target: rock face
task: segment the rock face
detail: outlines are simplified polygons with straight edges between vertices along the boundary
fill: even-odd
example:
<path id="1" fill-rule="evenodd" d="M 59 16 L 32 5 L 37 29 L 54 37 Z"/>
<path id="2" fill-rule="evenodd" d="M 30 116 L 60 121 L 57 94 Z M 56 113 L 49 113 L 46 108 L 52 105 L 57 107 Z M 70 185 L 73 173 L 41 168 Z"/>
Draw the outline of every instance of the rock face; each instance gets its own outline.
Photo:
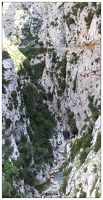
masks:
<path id="1" fill-rule="evenodd" d="M 94 147 L 96 145 L 94 145 L 96 141 L 94 143 L 95 137 L 93 139 L 91 147 L 91 150 L 87 147 L 86 151 L 88 151 L 88 153 L 84 163 L 81 166 L 79 159 L 82 154 L 83 150 L 82 148 L 80 151 L 81 152 L 76 154 L 73 164 L 71 162 L 66 166 L 66 170 L 68 170 L 71 166 L 71 172 L 72 173 L 68 174 L 68 182 L 67 184 L 65 196 L 72 197 L 72 198 L 77 197 L 77 198 L 82 197 L 87 197 L 85 198 L 92 197 L 99 197 L 101 191 L 100 190 L 100 180 L 101 158 L 101 150 L 97 151 Z M 97 121 L 95 123 L 92 134 L 94 135 L 94 131 L 95 131 L 96 139 L 98 134 L 99 137 L 100 131 L 100 116 Z M 83 154 L 84 157 L 86 155 L 84 154 Z M 69 153 L 68 158 L 70 155 Z"/>
<path id="2" fill-rule="evenodd" d="M 41 197 L 34 187 L 43 183 L 50 179 L 50 171 L 61 169 L 64 159 L 61 153 L 66 149 L 68 154 L 67 164 L 64 164 L 64 175 L 62 184 L 56 193 L 57 197 L 100 197 L 100 122 L 101 84 L 100 80 L 101 72 L 101 55 L 100 48 L 101 30 L 100 26 L 101 22 L 101 4 L 97 2 L 81 2 L 76 3 L 68 2 L 54 2 L 50 3 L 34 2 L 24 3 L 11 3 L 8 9 L 3 16 L 3 28 L 4 32 L 3 41 L 3 60 L 2 62 L 3 68 L 2 72 L 3 76 L 2 114 L 3 118 L 2 128 L 3 136 L 3 197 L 13 198 L 18 197 L 34 198 Z M 70 143 L 63 139 L 63 131 L 68 131 L 70 136 L 75 134 L 75 139 L 71 139 Z M 52 190 L 49 197 L 55 197 L 55 195 Z M 68 144 L 72 144 L 71 148 Z"/>

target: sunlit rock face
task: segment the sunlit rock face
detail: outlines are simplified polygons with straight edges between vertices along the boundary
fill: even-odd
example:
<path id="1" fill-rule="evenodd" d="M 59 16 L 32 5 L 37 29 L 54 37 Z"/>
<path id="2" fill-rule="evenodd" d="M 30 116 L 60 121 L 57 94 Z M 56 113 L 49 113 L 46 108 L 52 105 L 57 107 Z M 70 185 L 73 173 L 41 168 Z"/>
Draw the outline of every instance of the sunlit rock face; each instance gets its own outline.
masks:
<path id="1" fill-rule="evenodd" d="M 3 76 L 2 80 L 3 84 L 2 97 L 2 113 L 3 119 L 2 123 L 3 143 L 3 198 L 10 198 L 20 197 L 27 198 L 37 198 L 41 197 L 35 187 L 44 183 L 51 179 L 50 173 L 56 170 L 63 168 L 63 180 L 61 186 L 57 186 L 56 195 L 53 188 L 48 189 L 50 197 L 68 197 L 72 198 L 77 197 L 91 197 L 95 198 L 100 197 L 100 185 L 101 175 L 100 170 L 101 164 L 100 133 L 101 117 L 100 119 L 101 89 L 101 26 L 101 4 L 97 2 L 80 2 L 76 3 L 70 2 L 38 2 L 26 2 L 21 3 L 11 3 L 6 11 L 3 15 L 3 47 L 2 72 Z M 64 164 L 64 157 L 62 154 L 65 150 L 67 153 L 67 160 Z M 69 137 L 65 139 L 63 135 L 63 131 L 68 131 Z M 2 9 L 6 9 L 5 4 Z M 83 155 L 85 158 L 83 161 Z"/>

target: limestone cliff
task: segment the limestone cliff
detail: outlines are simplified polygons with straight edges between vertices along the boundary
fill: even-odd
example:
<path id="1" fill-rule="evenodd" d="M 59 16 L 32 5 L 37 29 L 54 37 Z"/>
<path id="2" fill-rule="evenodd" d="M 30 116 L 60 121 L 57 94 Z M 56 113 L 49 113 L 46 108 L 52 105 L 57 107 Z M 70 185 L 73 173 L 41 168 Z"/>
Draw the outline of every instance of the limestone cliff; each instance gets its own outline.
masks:
<path id="1" fill-rule="evenodd" d="M 26 3 L 11 3 L 3 16 L 3 38 L 2 85 L 3 121 L 2 125 L 3 141 L 3 197 L 24 197 L 28 198 L 37 197 L 41 197 L 35 187 L 45 182 L 50 179 L 50 171 L 53 169 L 61 168 L 63 163 L 63 157 L 61 153 L 68 145 L 68 143 L 72 143 L 72 147 L 68 153 L 66 162 L 63 166 L 63 181 L 56 197 L 100 197 L 100 139 L 100 126 L 101 84 L 100 80 L 101 72 L 101 53 L 100 49 L 101 29 L 101 4 L 97 2 L 81 2 L 76 3 L 68 2 L 37 3 L 32 2 Z M 69 130 L 70 136 L 75 135 L 75 139 L 64 141 L 61 125 L 63 130 Z"/>

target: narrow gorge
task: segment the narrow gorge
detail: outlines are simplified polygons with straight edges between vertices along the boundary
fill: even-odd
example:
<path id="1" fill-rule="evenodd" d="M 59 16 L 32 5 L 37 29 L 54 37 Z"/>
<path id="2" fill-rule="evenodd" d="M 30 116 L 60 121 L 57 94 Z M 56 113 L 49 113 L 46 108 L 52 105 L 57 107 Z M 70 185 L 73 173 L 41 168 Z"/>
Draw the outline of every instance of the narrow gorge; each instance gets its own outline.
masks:
<path id="1" fill-rule="evenodd" d="M 25 2 L 19 3 L 13 2 L 11 3 L 4 3 L 2 8 L 3 12 L 2 20 L 3 24 L 3 33 L 2 70 L 2 197 L 5 198 L 95 198 L 101 198 L 101 2 Z"/>

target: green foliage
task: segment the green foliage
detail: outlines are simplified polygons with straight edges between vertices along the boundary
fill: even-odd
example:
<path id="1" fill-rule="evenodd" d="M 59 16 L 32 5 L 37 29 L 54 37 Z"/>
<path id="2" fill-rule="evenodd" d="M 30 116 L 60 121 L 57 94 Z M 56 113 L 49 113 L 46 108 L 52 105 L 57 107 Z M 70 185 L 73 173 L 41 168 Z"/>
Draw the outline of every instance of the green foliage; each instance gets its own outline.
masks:
<path id="1" fill-rule="evenodd" d="M 78 130 L 76 126 L 76 122 L 74 118 L 74 113 L 72 112 L 71 111 L 68 107 L 67 111 L 68 121 L 70 125 L 70 129 L 72 133 L 77 134 L 78 132 Z"/>
<path id="2" fill-rule="evenodd" d="M 14 161 L 14 165 L 18 168 L 20 169 L 22 165 L 23 169 L 25 166 L 25 161 L 24 161 L 22 156 L 20 156 L 22 155 L 18 156 L 16 161 Z M 19 177 L 20 175 L 20 170 L 19 172 Z"/>
<path id="3" fill-rule="evenodd" d="M 35 58 L 38 54 L 45 54 L 47 52 L 47 48 L 42 47 L 42 46 L 38 48 L 35 48 L 30 45 L 31 46 L 29 46 L 25 48 L 20 48 L 20 50 L 26 57 L 30 62 L 31 58 Z"/>
<path id="4" fill-rule="evenodd" d="M 79 198 L 86 198 L 86 192 L 82 191 L 81 190 L 81 195 L 80 193 Z"/>
<path id="5" fill-rule="evenodd" d="M 78 132 L 78 130 L 76 126 L 76 122 L 74 118 L 72 118 L 70 122 L 70 129 L 73 134 L 77 134 Z"/>
<path id="6" fill-rule="evenodd" d="M 87 169 L 87 167 L 84 168 L 84 173 L 86 173 Z"/>
<path id="7" fill-rule="evenodd" d="M 6 91 L 4 85 L 2 83 L 2 93 L 5 94 L 6 94 Z"/>
<path id="8" fill-rule="evenodd" d="M 5 140 L 5 146 L 8 147 L 11 145 L 11 141 L 7 138 Z"/>
<path id="9" fill-rule="evenodd" d="M 11 155 L 13 151 L 14 147 L 12 145 L 11 147 L 11 142 L 8 138 L 6 139 L 5 140 L 5 145 L 4 143 L 2 147 L 3 157 L 3 162 L 6 161 L 8 161 L 8 159 Z"/>
<path id="10" fill-rule="evenodd" d="M 92 2 L 92 6 L 96 7 L 96 2 Z"/>
<path id="11" fill-rule="evenodd" d="M 12 91 L 11 96 L 13 100 L 14 106 L 16 109 L 18 105 L 17 95 L 17 92 L 16 91 Z"/>
<path id="12" fill-rule="evenodd" d="M 53 93 L 49 92 L 48 91 L 47 97 L 49 101 L 53 101 Z"/>
<path id="13" fill-rule="evenodd" d="M 81 2 L 80 5 L 80 9 L 81 11 L 85 8 L 84 7 L 88 6 L 88 2 Z"/>
<path id="14" fill-rule="evenodd" d="M 63 170 L 63 176 L 68 176 L 70 173 L 72 169 L 72 166 Z"/>
<path id="15" fill-rule="evenodd" d="M 86 23 L 88 30 L 90 27 L 91 23 L 93 19 L 94 13 L 92 10 L 90 10 L 87 17 L 85 17 L 85 20 L 87 24 Z"/>
<path id="16" fill-rule="evenodd" d="M 66 85 L 66 83 L 64 79 L 63 81 L 59 83 L 59 88 L 61 89 L 62 93 L 62 95 L 65 89 Z"/>
<path id="17" fill-rule="evenodd" d="M 88 96 L 88 100 L 90 101 L 88 105 L 92 113 L 92 120 L 95 122 L 99 116 L 100 114 L 100 110 L 98 105 L 98 107 L 93 103 L 94 97 L 95 96 Z"/>
<path id="18" fill-rule="evenodd" d="M 36 80 L 35 81 L 41 78 L 42 76 L 45 65 L 45 62 L 42 62 L 33 66 L 34 72 L 34 74 L 32 76 L 32 80 Z"/>
<path id="19" fill-rule="evenodd" d="M 11 58 L 8 52 L 4 50 L 3 49 L 2 56 L 2 60 L 6 59 Z"/>
<path id="20" fill-rule="evenodd" d="M 58 96 L 62 96 L 64 92 L 66 85 L 66 80 L 65 82 L 66 74 L 66 54 L 60 63 L 60 61 L 58 62 L 56 70 L 60 69 L 60 75 L 59 73 L 60 77 L 56 76 L 57 77 L 58 85 L 59 87 L 57 91 L 58 95 Z"/>
<path id="21" fill-rule="evenodd" d="M 74 80 L 73 86 L 73 90 L 75 93 L 76 87 L 77 74 L 76 75 L 76 76 Z"/>
<path id="22" fill-rule="evenodd" d="M 51 22 L 51 24 L 54 28 L 54 26 L 58 26 L 58 23 L 56 22 Z"/>
<path id="23" fill-rule="evenodd" d="M 88 155 L 86 151 L 84 149 L 81 153 L 80 151 L 80 157 L 79 157 L 81 165 L 84 163 L 87 156 Z"/>
<path id="24" fill-rule="evenodd" d="M 9 86 L 7 85 L 11 82 L 9 80 L 5 80 L 4 78 L 4 74 L 6 70 L 7 71 L 7 69 L 5 69 L 3 65 L 2 66 L 2 93 L 5 94 L 6 94 L 5 86 Z"/>
<path id="25" fill-rule="evenodd" d="M 79 151 L 81 147 L 82 143 L 82 138 L 78 139 L 75 139 L 77 140 L 73 143 L 70 153 L 70 159 L 73 161 L 75 157 L 75 156 Z"/>
<path id="26" fill-rule="evenodd" d="M 11 119 L 7 118 L 5 120 L 6 125 L 6 129 L 10 128 L 10 124 L 12 123 Z"/>
<path id="27" fill-rule="evenodd" d="M 93 166 L 93 173 L 96 173 L 97 171 L 97 165 L 95 163 Z"/>
<path id="28" fill-rule="evenodd" d="M 60 109 L 61 105 L 59 98 L 57 101 L 58 109 Z"/>
<path id="29" fill-rule="evenodd" d="M 75 16 L 77 16 L 78 9 L 80 8 L 80 2 L 76 3 L 72 6 L 72 11 Z"/>
<path id="30" fill-rule="evenodd" d="M 11 112 L 13 108 L 12 106 L 12 103 L 10 103 L 8 107 L 8 108 Z"/>
<path id="31" fill-rule="evenodd" d="M 2 82 L 3 86 L 6 85 L 4 86 L 9 86 L 7 85 L 11 82 L 9 80 L 5 80 L 3 76 L 2 78 Z"/>
<path id="32" fill-rule="evenodd" d="M 67 22 L 68 28 L 69 28 L 71 24 L 75 24 L 75 20 L 74 19 L 69 17 L 70 18 L 66 19 L 66 24 Z"/>
<path id="33" fill-rule="evenodd" d="M 34 186 L 33 185 L 35 182 L 35 177 L 32 171 L 28 170 L 24 168 L 24 182 L 25 184 L 29 184 L 30 186 Z"/>
<path id="34" fill-rule="evenodd" d="M 92 96 L 88 95 L 88 100 L 92 103 L 93 103 L 94 97 L 95 96 Z"/>
<path id="35" fill-rule="evenodd" d="M 99 3 L 97 9 L 96 10 L 96 14 L 98 18 L 101 14 L 101 3 Z"/>
<path id="36" fill-rule="evenodd" d="M 44 45 L 44 43 L 42 41 L 38 43 L 42 48 Z"/>
<path id="37" fill-rule="evenodd" d="M 95 198 L 100 198 L 101 194 L 97 191 L 99 191 L 99 187 L 96 187 Z"/>
<path id="38" fill-rule="evenodd" d="M 52 63 L 57 63 L 57 54 L 55 50 L 53 50 L 52 55 Z"/>
<path id="39" fill-rule="evenodd" d="M 98 152 L 101 147 L 101 133 L 99 132 L 94 146 L 94 151 L 97 152 Z"/>
<path id="40" fill-rule="evenodd" d="M 31 144 L 29 143 L 25 143 L 21 142 L 18 147 L 20 154 L 21 157 L 25 163 L 25 166 L 29 166 L 30 162 L 31 162 L 32 154 Z"/>
<path id="41" fill-rule="evenodd" d="M 85 149 L 86 149 L 86 148 L 91 146 L 91 142 L 93 138 L 92 134 L 84 134 L 83 137 L 83 141 L 81 147 Z"/>
<path id="42" fill-rule="evenodd" d="M 73 118 L 74 117 L 74 113 L 72 112 L 71 111 L 68 107 L 67 112 L 68 119 L 69 118 Z"/>
<path id="43" fill-rule="evenodd" d="M 60 188 L 60 192 L 64 193 L 65 195 L 66 191 L 66 187 L 68 182 L 66 177 L 65 177 L 62 182 L 62 184 Z"/>
<path id="44" fill-rule="evenodd" d="M 81 11 L 85 8 L 84 7 L 88 6 L 88 2 L 79 2 L 75 3 L 72 7 L 73 14 L 77 16 L 77 12 L 80 7 L 80 11 Z"/>
<path id="45" fill-rule="evenodd" d="M 29 127 L 28 130 L 28 132 L 30 136 L 30 138 L 32 142 L 34 147 L 33 148 L 34 159 L 36 163 L 44 162 L 42 161 L 44 160 L 48 162 L 48 160 L 53 159 L 53 156 L 52 147 L 49 141 L 49 139 L 52 135 L 54 126 L 55 126 L 55 122 L 54 118 L 51 114 L 49 110 L 47 105 L 43 103 L 43 101 L 45 97 L 42 92 L 39 91 L 39 94 L 37 89 L 33 84 L 29 83 L 27 86 L 22 89 L 23 96 L 24 98 L 24 102 L 26 106 L 27 112 L 27 114 L 30 119 L 31 125 L 31 130 L 32 130 L 31 132 Z M 25 138 L 23 136 L 22 140 L 24 141 Z M 25 147 L 19 147 L 24 149 L 21 150 L 25 149 Z M 25 159 L 24 156 L 23 159 Z"/>
<path id="46" fill-rule="evenodd" d="M 91 142 L 93 137 L 91 133 L 89 134 L 88 132 L 84 134 L 83 135 L 81 138 L 77 139 L 76 140 L 73 144 L 70 152 L 70 157 L 73 162 L 73 158 L 74 159 L 76 154 L 80 151 L 81 148 L 83 148 L 83 153 L 81 151 L 81 156 L 80 157 L 81 163 L 84 162 L 84 161 L 90 150 L 89 148 L 91 147 Z M 84 160 L 83 160 L 82 156 L 83 157 L 82 155 L 84 152 Z"/>
<path id="47" fill-rule="evenodd" d="M 101 34 L 101 23 L 99 23 L 98 26 L 98 33 Z"/>
<path id="48" fill-rule="evenodd" d="M 3 182 L 2 191 L 2 198 L 9 198 L 10 197 L 11 185 L 9 182 L 5 181 Z"/>
<path id="49" fill-rule="evenodd" d="M 11 180 L 11 178 L 16 177 L 18 177 L 19 173 L 18 172 L 18 168 L 16 166 L 12 166 L 12 164 L 8 162 L 7 161 L 4 165 L 4 169 L 5 175 L 6 180 L 10 182 Z"/>
<path id="50" fill-rule="evenodd" d="M 62 67 L 62 69 L 61 76 L 65 78 L 66 72 L 66 53 L 65 55 L 62 60 L 63 61 L 58 61 L 57 65 L 56 70 L 60 69 L 60 71 Z"/>
<path id="51" fill-rule="evenodd" d="M 18 195 L 18 188 L 16 188 L 13 184 L 13 180 L 17 181 L 16 180 L 18 179 L 19 175 L 19 169 L 15 166 L 10 163 L 11 162 L 6 161 L 5 163 L 4 161 L 3 172 L 5 173 L 5 177 L 3 181 L 2 189 L 3 193 L 2 191 L 2 197 L 5 198 L 10 198 L 17 197 L 19 195 L 20 198 L 21 196 L 20 192 Z"/>

